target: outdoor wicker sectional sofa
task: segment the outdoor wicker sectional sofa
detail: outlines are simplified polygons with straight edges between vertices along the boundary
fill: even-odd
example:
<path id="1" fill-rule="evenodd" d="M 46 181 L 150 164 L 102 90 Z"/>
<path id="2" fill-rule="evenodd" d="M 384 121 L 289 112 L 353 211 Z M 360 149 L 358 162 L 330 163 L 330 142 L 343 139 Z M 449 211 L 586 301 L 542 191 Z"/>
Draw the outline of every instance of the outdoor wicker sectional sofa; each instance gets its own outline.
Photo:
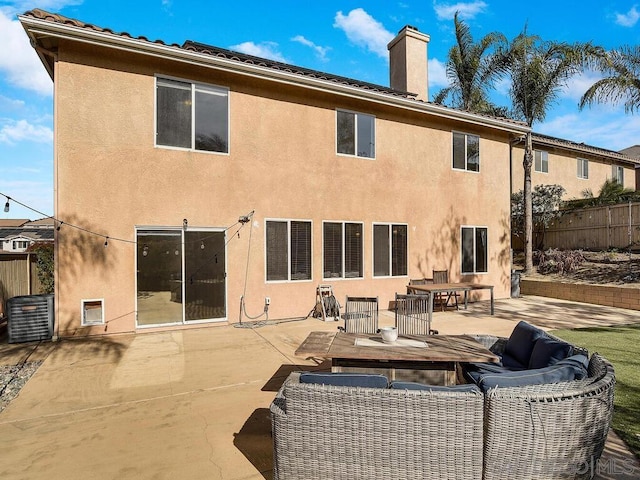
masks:
<path id="1" fill-rule="evenodd" d="M 481 388 L 473 383 L 449 387 L 420 385 L 403 382 L 388 384 L 383 375 L 292 373 L 285 382 L 271 405 L 274 452 L 274 479 L 456 479 L 589 479 L 603 450 L 613 411 L 614 372 L 610 363 L 598 354 L 592 354 L 588 364 L 586 377 L 567 381 L 503 387 L 498 385 Z M 508 339 L 477 335 L 478 340 L 500 355 L 504 355 Z M 469 365 L 469 371 L 477 371 L 482 365 Z M 568 354 L 587 353 L 572 349 Z M 558 340 L 544 333 L 546 339 Z"/>

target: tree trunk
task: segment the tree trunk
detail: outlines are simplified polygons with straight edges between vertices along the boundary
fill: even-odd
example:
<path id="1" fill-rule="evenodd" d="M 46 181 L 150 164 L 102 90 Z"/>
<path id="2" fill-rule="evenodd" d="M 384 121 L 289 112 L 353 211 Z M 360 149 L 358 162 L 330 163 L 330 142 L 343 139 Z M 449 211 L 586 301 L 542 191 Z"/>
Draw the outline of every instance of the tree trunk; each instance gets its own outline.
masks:
<path id="1" fill-rule="evenodd" d="M 531 131 L 526 134 L 526 142 L 523 162 L 524 174 L 524 187 L 523 191 L 524 207 L 524 236 L 525 258 L 525 272 L 533 272 L 533 225 L 532 202 L 532 189 L 531 170 L 533 161 L 532 138 Z"/>

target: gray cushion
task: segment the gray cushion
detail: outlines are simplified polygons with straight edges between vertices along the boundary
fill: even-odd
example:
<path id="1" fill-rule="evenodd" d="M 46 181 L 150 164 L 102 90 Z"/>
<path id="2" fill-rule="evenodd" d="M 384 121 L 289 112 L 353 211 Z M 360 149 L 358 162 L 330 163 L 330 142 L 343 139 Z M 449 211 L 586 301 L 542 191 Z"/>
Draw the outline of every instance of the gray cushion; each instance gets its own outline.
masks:
<path id="1" fill-rule="evenodd" d="M 377 374 L 338 373 L 315 372 L 305 372 L 300 375 L 300 383 L 308 383 L 339 386 L 367 387 L 372 388 L 389 388 L 388 380 L 386 376 Z"/>
<path id="2" fill-rule="evenodd" d="M 445 391 L 468 392 L 479 392 L 478 387 L 474 384 L 464 384 L 448 386 L 430 385 L 414 382 L 395 381 L 391 383 L 390 387 L 391 389 L 410 390 L 435 391 Z"/>
<path id="3" fill-rule="evenodd" d="M 543 336 L 536 341 L 532 351 L 528 367 L 532 369 L 542 368 L 556 364 L 559 361 L 568 357 L 572 351 L 572 346 L 568 343 L 556 340 Z"/>
<path id="4" fill-rule="evenodd" d="M 546 368 L 507 372 L 499 373 L 492 373 L 477 375 L 476 382 L 482 391 L 486 392 L 490 389 L 496 387 L 503 387 L 503 388 L 524 386 L 529 385 L 536 385 L 548 383 L 555 383 L 576 380 L 576 366 L 572 364 L 562 364 L 559 361 L 558 364 Z"/>
<path id="5" fill-rule="evenodd" d="M 545 333 L 540 329 L 521 320 L 516 326 L 506 343 L 502 360 L 504 366 L 511 366 L 523 368 L 527 368 L 529 364 L 530 358 L 536 341 Z"/>
<path id="6" fill-rule="evenodd" d="M 556 365 L 567 366 L 573 368 L 576 380 L 580 380 L 586 378 L 588 375 L 588 370 L 589 360 L 587 356 L 582 354 L 578 354 L 571 356 L 557 362 Z"/>

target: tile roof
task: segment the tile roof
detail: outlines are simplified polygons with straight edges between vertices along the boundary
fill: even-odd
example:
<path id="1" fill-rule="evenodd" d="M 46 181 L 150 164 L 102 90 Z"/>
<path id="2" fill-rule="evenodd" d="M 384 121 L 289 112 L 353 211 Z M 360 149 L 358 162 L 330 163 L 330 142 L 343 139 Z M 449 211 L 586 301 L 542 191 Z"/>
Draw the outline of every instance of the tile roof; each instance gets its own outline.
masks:
<path id="1" fill-rule="evenodd" d="M 365 91 L 378 93 L 408 100 L 414 102 L 418 105 L 428 105 L 440 112 L 445 114 L 469 116 L 489 122 L 498 122 L 511 125 L 520 130 L 527 127 L 525 123 L 514 119 L 499 117 L 468 112 L 421 100 L 415 98 L 417 94 L 396 90 L 388 87 L 288 64 L 237 52 L 213 46 L 189 40 L 185 41 L 182 45 L 165 43 L 161 40 L 150 41 L 147 37 L 141 36 L 135 37 L 125 32 L 118 32 L 57 14 L 52 13 L 39 9 L 35 9 L 25 12 L 23 17 L 30 17 L 55 23 L 138 40 L 171 47 L 184 51 L 197 53 L 249 65 L 266 68 L 272 70 L 289 73 L 303 77 L 353 87 Z"/>
<path id="2" fill-rule="evenodd" d="M 532 141 L 535 143 L 542 143 L 572 150 L 606 157 L 619 160 L 627 163 L 640 164 L 639 160 L 623 153 L 602 148 L 559 138 L 533 132 L 532 135 Z"/>
<path id="3" fill-rule="evenodd" d="M 309 77 L 321 79 L 352 86 L 359 88 L 381 92 L 404 97 L 415 97 L 416 94 L 396 90 L 383 86 L 323 72 L 280 62 L 274 61 L 213 46 L 188 40 L 181 47 L 187 50 L 223 58 L 283 71 Z"/>

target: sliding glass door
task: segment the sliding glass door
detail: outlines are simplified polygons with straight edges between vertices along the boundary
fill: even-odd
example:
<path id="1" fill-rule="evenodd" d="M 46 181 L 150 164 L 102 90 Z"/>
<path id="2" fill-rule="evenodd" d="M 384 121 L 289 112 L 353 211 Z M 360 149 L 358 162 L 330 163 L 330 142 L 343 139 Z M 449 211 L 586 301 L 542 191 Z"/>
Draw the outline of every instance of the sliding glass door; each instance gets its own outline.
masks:
<path id="1" fill-rule="evenodd" d="M 225 249 L 225 231 L 206 230 L 190 231 L 164 229 L 140 229 L 137 233 L 137 326 L 152 326 L 222 319 L 226 318 Z"/>

